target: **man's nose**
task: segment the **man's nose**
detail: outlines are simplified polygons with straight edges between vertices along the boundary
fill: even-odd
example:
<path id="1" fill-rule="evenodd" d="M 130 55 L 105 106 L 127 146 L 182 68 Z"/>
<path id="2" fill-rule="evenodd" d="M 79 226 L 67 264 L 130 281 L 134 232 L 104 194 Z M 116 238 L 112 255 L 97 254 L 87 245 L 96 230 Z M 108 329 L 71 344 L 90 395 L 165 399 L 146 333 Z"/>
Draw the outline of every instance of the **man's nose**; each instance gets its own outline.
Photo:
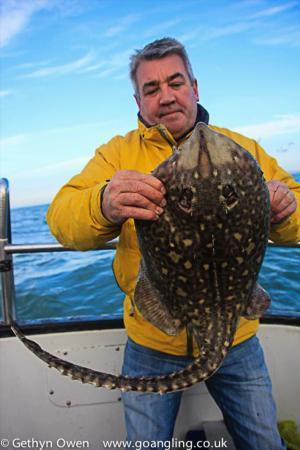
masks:
<path id="1" fill-rule="evenodd" d="M 160 104 L 163 105 L 169 104 L 174 102 L 175 100 L 175 96 L 173 91 L 171 87 L 167 85 L 163 85 L 162 87 L 161 85 L 160 100 Z"/>

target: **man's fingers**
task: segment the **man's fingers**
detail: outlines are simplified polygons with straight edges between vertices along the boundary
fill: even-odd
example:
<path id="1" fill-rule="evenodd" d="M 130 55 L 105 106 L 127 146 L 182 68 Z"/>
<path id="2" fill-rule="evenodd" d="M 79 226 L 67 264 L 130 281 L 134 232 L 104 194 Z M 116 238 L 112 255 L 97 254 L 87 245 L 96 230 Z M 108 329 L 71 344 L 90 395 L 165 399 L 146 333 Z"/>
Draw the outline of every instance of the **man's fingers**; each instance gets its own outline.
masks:
<path id="1" fill-rule="evenodd" d="M 138 207 L 146 209 L 151 210 L 159 214 L 163 213 L 163 208 L 161 207 L 165 205 L 165 200 L 160 204 L 162 205 L 158 205 L 152 202 L 147 198 L 137 193 L 122 193 L 124 194 L 120 194 L 119 199 L 120 204 L 126 206 L 131 206 Z"/>
<path id="2" fill-rule="evenodd" d="M 165 189 L 161 181 L 151 175 L 144 174 L 134 171 L 118 171 L 112 178 L 106 187 L 103 193 L 102 208 L 103 213 L 107 219 L 114 223 L 120 224 L 130 217 L 138 219 L 150 220 L 154 220 L 158 215 L 162 213 L 166 202 L 164 198 Z"/>
<path id="3" fill-rule="evenodd" d="M 126 219 L 130 217 L 130 218 L 142 220 L 156 220 L 159 218 L 160 214 L 148 209 L 138 208 L 134 207 L 130 206 L 132 207 L 126 207 L 123 212 Z"/>
<path id="4" fill-rule="evenodd" d="M 276 214 L 282 211 L 287 209 L 290 206 L 294 205 L 295 208 L 296 206 L 296 201 L 294 193 L 288 190 L 282 189 L 283 190 L 278 190 L 275 194 L 274 198 L 271 205 L 272 207 L 272 212 Z"/>
<path id="5" fill-rule="evenodd" d="M 294 194 L 288 187 L 288 186 L 276 180 L 272 180 L 267 184 L 269 191 L 270 196 L 271 214 L 271 223 L 275 224 L 280 222 L 284 220 L 288 217 L 296 210 L 297 206 L 296 199 Z"/>
<path id="6" fill-rule="evenodd" d="M 161 181 L 151 175 L 127 170 L 129 171 L 121 171 L 117 172 L 115 176 L 111 180 L 108 186 L 108 190 L 114 195 L 118 195 L 124 193 L 137 193 L 147 198 L 158 205 L 160 205 L 163 201 L 166 191 Z"/>
<path id="7" fill-rule="evenodd" d="M 111 212 L 111 217 L 115 223 L 122 223 L 129 218 L 144 220 L 156 220 L 163 212 L 162 208 L 158 207 L 154 210 L 151 209 L 132 206 L 122 206 L 122 207 Z"/>
<path id="8" fill-rule="evenodd" d="M 164 197 L 163 193 L 155 188 L 151 185 L 143 181 L 137 180 L 131 180 L 123 183 L 119 190 L 120 194 L 127 193 L 133 194 L 137 194 L 144 197 L 153 202 L 159 205 L 163 203 Z"/>
<path id="9" fill-rule="evenodd" d="M 289 204 L 287 207 L 280 211 L 276 213 L 272 213 L 271 219 L 271 223 L 275 224 L 278 223 L 279 223 L 284 220 L 294 212 L 295 210 L 294 204 Z"/>
<path id="10" fill-rule="evenodd" d="M 267 184 L 269 191 L 270 196 L 271 206 L 274 207 L 278 205 L 282 202 L 288 203 L 289 201 L 292 202 L 295 198 L 294 193 L 290 190 L 288 186 L 278 181 L 274 180 L 270 181 L 272 182 L 267 183 Z"/>
<path id="11" fill-rule="evenodd" d="M 273 198 L 273 202 L 274 204 L 278 204 L 290 193 L 289 188 L 285 185 L 279 185 L 275 191 L 274 190 Z"/>
<path id="12" fill-rule="evenodd" d="M 125 170 L 123 171 L 119 171 L 118 173 L 121 179 L 123 180 L 140 181 L 147 184 L 157 190 L 161 192 L 165 195 L 166 191 L 164 186 L 162 182 L 157 178 L 149 174 L 146 174 L 131 170 Z"/>

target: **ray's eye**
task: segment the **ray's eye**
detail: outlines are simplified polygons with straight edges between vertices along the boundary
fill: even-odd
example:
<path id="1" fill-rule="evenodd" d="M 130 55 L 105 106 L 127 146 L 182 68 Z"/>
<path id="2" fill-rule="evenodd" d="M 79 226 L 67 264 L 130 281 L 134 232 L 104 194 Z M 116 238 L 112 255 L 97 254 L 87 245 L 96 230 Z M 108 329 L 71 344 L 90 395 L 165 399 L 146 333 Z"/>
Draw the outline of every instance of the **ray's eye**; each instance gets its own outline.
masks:
<path id="1" fill-rule="evenodd" d="M 228 209 L 230 209 L 234 207 L 238 202 L 238 197 L 232 185 L 225 185 L 222 191 L 222 193 L 225 198 L 225 203 Z"/>
<path id="2" fill-rule="evenodd" d="M 190 189 L 186 188 L 181 193 L 179 199 L 179 205 L 186 209 L 188 209 L 191 207 L 193 195 L 192 191 Z"/>

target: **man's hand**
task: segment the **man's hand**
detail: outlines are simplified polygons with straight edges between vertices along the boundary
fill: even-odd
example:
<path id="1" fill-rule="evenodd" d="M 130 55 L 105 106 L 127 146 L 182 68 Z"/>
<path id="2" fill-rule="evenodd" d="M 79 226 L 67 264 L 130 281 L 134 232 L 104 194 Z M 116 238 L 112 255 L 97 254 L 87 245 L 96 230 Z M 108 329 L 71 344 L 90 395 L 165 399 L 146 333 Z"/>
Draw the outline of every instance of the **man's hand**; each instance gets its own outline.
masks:
<path id="1" fill-rule="evenodd" d="M 148 174 L 144 174 L 133 170 L 125 170 L 116 172 L 104 190 L 102 201 L 102 211 L 105 217 L 112 223 L 121 224 L 128 218 L 151 220 L 157 219 L 162 212 L 166 202 L 164 198 L 166 191 L 160 180 Z"/>
<path id="2" fill-rule="evenodd" d="M 287 218 L 296 210 L 297 206 L 296 198 L 294 194 L 287 185 L 276 180 L 272 180 L 266 183 L 269 191 L 270 196 L 271 216 L 271 224 L 276 224 L 281 222 Z"/>

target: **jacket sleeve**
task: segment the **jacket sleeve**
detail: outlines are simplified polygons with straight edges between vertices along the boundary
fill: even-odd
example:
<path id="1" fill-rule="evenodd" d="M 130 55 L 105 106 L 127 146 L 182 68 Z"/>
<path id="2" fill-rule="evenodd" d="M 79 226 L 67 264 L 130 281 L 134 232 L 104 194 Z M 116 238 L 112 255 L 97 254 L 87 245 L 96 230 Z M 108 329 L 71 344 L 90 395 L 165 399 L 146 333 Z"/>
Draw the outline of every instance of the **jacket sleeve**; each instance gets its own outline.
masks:
<path id="1" fill-rule="evenodd" d="M 94 156 L 80 173 L 76 175 L 66 184 L 60 189 L 49 207 L 46 218 L 50 229 L 53 234 L 60 243 L 69 248 L 81 250 L 87 250 L 96 249 L 104 243 L 116 237 L 120 232 L 120 227 L 109 222 L 102 213 L 101 206 L 101 191 L 120 166 L 120 137 L 117 136 L 106 144 L 99 147 L 96 151 Z"/>
<path id="2" fill-rule="evenodd" d="M 285 220 L 279 224 L 271 225 L 270 238 L 273 242 L 280 243 L 291 243 L 300 241 L 300 184 L 295 181 L 293 177 L 278 165 L 276 159 L 270 156 L 256 143 L 256 157 L 265 175 L 266 181 L 277 180 L 286 184 L 295 195 L 297 203 L 297 210 Z"/>

